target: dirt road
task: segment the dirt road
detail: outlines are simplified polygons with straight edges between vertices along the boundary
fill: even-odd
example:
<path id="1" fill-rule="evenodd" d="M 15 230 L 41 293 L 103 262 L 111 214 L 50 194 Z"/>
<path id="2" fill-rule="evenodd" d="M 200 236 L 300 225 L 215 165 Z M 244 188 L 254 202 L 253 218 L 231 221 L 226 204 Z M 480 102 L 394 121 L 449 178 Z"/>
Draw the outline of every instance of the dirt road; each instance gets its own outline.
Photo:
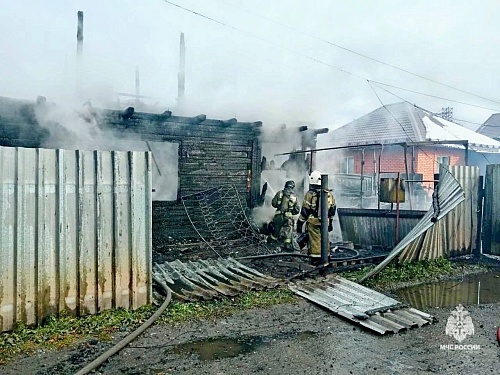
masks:
<path id="1" fill-rule="evenodd" d="M 177 326 L 153 326 L 140 337 L 98 369 L 97 373 L 110 374 L 328 374 L 421 374 L 433 373 L 454 374 L 497 374 L 500 370 L 500 347 L 496 340 L 496 330 L 500 323 L 500 304 L 465 306 L 474 322 L 475 334 L 460 343 L 452 337 L 445 335 L 445 325 L 452 309 L 425 309 L 439 320 L 435 324 L 393 335 L 381 336 L 359 328 L 340 318 L 304 300 L 294 304 L 279 305 L 268 309 L 254 309 L 221 320 L 191 323 Z M 57 352 L 43 352 L 31 357 L 23 358 L 0 369 L 2 374 L 72 374 L 110 347 L 113 343 L 102 343 L 95 340 L 88 340 L 75 347 Z M 461 344 L 479 346 L 477 350 L 460 350 L 440 349 L 440 345 Z M 127 333 L 123 332 L 114 337 L 116 342 Z"/>

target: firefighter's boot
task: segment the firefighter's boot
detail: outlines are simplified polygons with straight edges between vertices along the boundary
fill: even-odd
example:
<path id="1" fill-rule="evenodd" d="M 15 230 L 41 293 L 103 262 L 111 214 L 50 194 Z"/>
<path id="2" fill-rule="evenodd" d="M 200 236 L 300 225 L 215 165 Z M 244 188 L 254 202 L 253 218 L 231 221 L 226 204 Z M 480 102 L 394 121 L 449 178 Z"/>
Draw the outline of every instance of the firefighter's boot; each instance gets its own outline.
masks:
<path id="1" fill-rule="evenodd" d="M 314 266 L 319 266 L 321 263 L 321 258 L 319 257 L 311 257 L 310 260 L 310 264 Z"/>

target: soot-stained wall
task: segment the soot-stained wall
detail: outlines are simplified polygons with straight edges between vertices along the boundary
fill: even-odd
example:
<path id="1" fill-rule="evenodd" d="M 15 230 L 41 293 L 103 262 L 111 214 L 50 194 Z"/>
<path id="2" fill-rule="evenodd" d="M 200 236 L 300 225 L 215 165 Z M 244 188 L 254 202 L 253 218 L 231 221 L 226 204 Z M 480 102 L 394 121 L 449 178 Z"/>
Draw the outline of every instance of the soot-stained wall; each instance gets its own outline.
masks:
<path id="1" fill-rule="evenodd" d="M 134 112 L 131 108 L 125 111 L 95 109 L 89 106 L 68 116 L 55 110 L 56 106 L 47 103 L 43 100 L 31 101 L 23 101 L 7 98 L 0 98 L 0 146 L 84 149 L 125 149 L 128 142 L 146 141 L 155 142 L 173 142 L 178 144 L 178 169 L 177 176 L 170 176 L 178 185 L 177 199 L 172 201 L 153 201 L 153 248 L 175 240 L 196 238 L 197 234 L 192 227 L 181 202 L 181 197 L 206 190 L 227 183 L 233 184 L 251 208 L 259 196 L 261 167 L 261 145 L 259 139 L 261 122 L 239 122 L 235 119 L 223 120 L 207 119 L 205 115 L 190 117 L 173 116 L 169 110 L 161 114 L 141 113 Z"/>

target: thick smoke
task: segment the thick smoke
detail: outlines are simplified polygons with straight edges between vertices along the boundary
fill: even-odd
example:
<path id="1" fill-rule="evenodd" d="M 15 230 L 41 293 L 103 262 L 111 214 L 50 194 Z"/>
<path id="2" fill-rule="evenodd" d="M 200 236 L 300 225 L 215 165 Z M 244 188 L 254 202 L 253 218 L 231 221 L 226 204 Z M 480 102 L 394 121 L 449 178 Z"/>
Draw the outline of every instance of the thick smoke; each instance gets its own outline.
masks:
<path id="1" fill-rule="evenodd" d="M 35 107 L 34 114 L 39 125 L 49 133 L 41 146 L 45 148 L 56 148 L 86 150 L 117 151 L 150 151 L 152 155 L 152 171 L 153 191 L 152 196 L 153 200 L 176 200 L 178 187 L 178 143 L 168 142 L 147 142 L 140 139 L 140 134 L 129 133 L 126 139 L 122 133 L 102 126 L 107 121 L 102 115 L 102 111 L 94 108 L 88 103 L 78 110 L 68 107 L 46 103 L 43 98 L 39 98 Z"/>

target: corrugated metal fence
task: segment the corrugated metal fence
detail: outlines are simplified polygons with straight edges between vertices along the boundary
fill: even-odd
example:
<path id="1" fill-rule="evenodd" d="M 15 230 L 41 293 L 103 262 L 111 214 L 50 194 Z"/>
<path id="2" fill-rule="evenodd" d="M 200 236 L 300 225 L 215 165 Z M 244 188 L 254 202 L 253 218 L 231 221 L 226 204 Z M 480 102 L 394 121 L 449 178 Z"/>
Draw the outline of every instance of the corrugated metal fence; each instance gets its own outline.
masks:
<path id="1" fill-rule="evenodd" d="M 478 192 L 480 172 L 478 167 L 472 166 L 449 166 L 449 171 L 459 183 L 464 192 L 465 200 L 447 214 L 443 219 L 438 221 L 424 233 L 417 238 L 401 253 L 400 260 L 404 261 L 428 259 L 435 259 L 441 257 L 447 258 L 462 255 L 471 254 L 476 248 L 477 228 L 478 222 L 477 218 L 478 196 Z"/>
<path id="2" fill-rule="evenodd" d="M 483 249 L 484 253 L 489 254 L 500 255 L 500 185 L 500 164 L 495 165 L 488 165 L 486 168 L 485 187 L 484 210 L 483 239 Z"/>
<path id="3" fill-rule="evenodd" d="M 452 210 L 449 214 L 412 242 L 401 256 L 399 260 L 433 259 L 441 256 L 448 257 L 473 253 L 476 247 L 477 227 L 477 215 L 479 172 L 479 168 L 472 166 L 451 166 L 449 171 L 459 183 L 465 194 L 465 200 Z M 347 241 L 351 241 L 364 247 L 380 245 L 392 249 L 395 245 L 395 224 L 396 216 L 394 212 L 387 212 L 375 210 L 345 209 L 338 209 L 343 238 Z M 401 210 L 399 218 L 399 239 L 403 239 L 417 224 L 423 216 L 423 211 L 407 211 Z"/>
<path id="4" fill-rule="evenodd" d="M 75 315 L 92 314 L 113 307 L 136 308 L 150 302 L 151 294 L 151 154 L 146 152 L 80 151 L 0 147 L 0 326 L 2 331 L 11 330 L 15 322 L 37 324 L 46 316 L 65 311 Z"/>
<path id="5" fill-rule="evenodd" d="M 368 209 L 338 208 L 338 215 L 343 239 L 347 241 L 351 241 L 357 245 L 366 248 L 373 246 L 380 246 L 386 249 L 392 249 L 396 244 L 396 212 L 384 210 Z M 426 211 L 418 211 L 400 210 L 399 214 L 398 233 L 398 238 L 402 239 L 414 228 L 424 215 Z"/>

